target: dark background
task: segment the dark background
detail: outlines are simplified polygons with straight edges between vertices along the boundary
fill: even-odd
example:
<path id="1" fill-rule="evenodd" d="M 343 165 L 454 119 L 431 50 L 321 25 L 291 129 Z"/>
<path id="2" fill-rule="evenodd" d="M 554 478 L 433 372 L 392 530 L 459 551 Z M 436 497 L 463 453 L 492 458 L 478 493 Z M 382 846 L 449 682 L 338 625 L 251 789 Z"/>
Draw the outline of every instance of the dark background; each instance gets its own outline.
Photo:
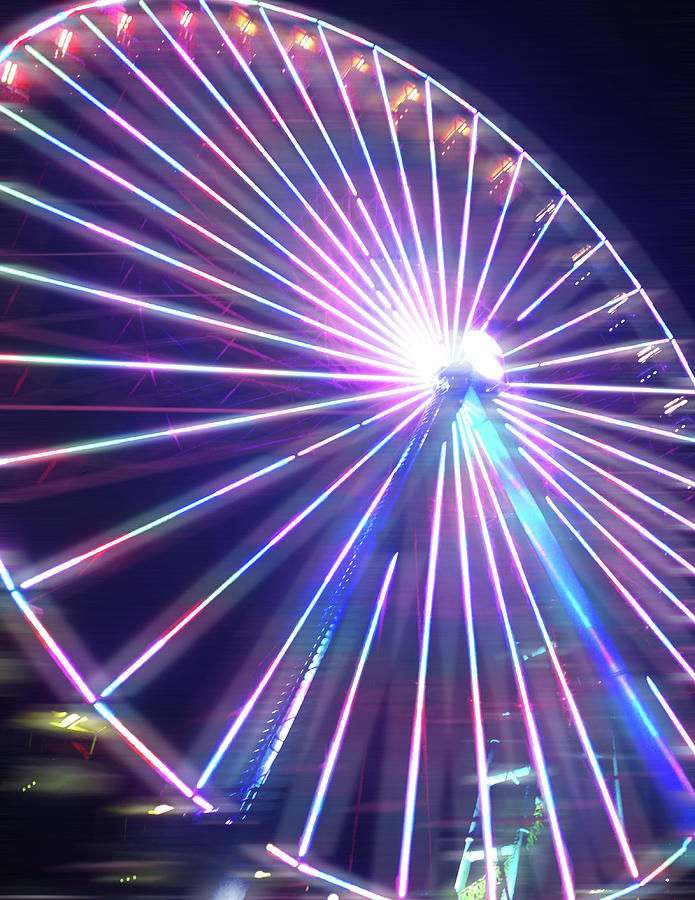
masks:
<path id="1" fill-rule="evenodd" d="M 499 109 L 509 112 L 577 174 L 559 178 L 566 188 L 579 194 L 585 185 L 602 200 L 603 207 L 594 208 L 595 222 L 612 236 L 612 215 L 623 224 L 622 238 L 632 235 L 691 317 L 695 311 L 695 153 L 695 6 L 688 2 L 624 2 L 620 0 L 593 0 L 520 3 L 504 0 L 397 2 L 390 0 L 324 0 L 321 13 L 353 21 L 359 31 L 375 33 L 431 59 L 489 98 L 490 106 L 475 98 L 494 120 Z M 31 801 L 34 807 L 20 806 L 8 783 L 2 795 L 5 822 L 14 836 L 0 847 L 0 854 L 27 872 L 46 854 L 50 835 L 55 853 L 69 864 L 71 848 L 82 847 L 93 827 L 92 801 Z M 45 4 L 5 0 L 0 7 L 0 34 L 9 39 L 17 32 L 11 23 L 28 17 L 37 22 Z M 21 684 L 1 691 L 14 707 L 30 696 L 50 705 L 50 689 L 24 669 Z M 0 766 L 10 773 L 25 738 L 8 728 L 0 748 Z M 120 819 L 99 832 L 104 843 L 122 841 Z M 661 896 L 681 900 L 692 893 L 682 883 Z M 78 888 L 74 881 L 60 877 L 53 887 L 58 891 Z M 27 895 L 35 893 L 41 878 L 23 878 Z M 200 833 L 200 856 L 190 866 L 198 871 L 207 852 Z M 89 896 L 102 896 L 102 888 L 92 879 Z M 12 642 L 4 642 L 3 659 L 11 662 Z M 512 125 L 509 132 L 523 144 L 530 144 Z M 651 268 L 634 267 L 638 278 Z M 0 886 L 0 896 L 24 896 L 6 891 Z M 56 824 L 64 831 L 57 839 Z"/>

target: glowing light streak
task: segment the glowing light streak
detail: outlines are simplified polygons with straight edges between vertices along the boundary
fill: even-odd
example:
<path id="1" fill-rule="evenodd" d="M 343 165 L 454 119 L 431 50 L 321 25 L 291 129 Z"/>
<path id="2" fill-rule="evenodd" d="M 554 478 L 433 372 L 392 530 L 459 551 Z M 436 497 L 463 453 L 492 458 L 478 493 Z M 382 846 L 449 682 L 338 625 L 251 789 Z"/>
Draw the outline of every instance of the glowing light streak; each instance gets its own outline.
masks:
<path id="1" fill-rule="evenodd" d="M 525 722 L 530 751 L 546 810 L 561 881 L 563 894 L 566 900 L 572 900 L 576 896 L 574 888 L 570 862 L 562 834 L 539 735 L 525 679 L 503 593 L 498 569 L 473 464 L 471 452 L 475 453 L 480 466 L 482 465 L 477 447 L 467 425 L 458 418 L 473 495 L 497 604 L 507 643 L 515 680 Z"/>
<path id="2" fill-rule="evenodd" d="M 565 192 L 563 191 L 559 199 L 535 239 L 522 259 L 519 265 L 500 295 L 480 327 L 484 330 L 497 312 L 503 303 L 519 277 L 522 273 L 563 204 L 565 200 Z"/>
<path id="3" fill-rule="evenodd" d="M 462 222 L 456 283 L 453 326 L 452 330 L 454 343 L 458 336 L 462 296 L 464 284 L 466 259 L 469 240 L 469 233 L 473 178 L 474 168 L 477 146 L 479 115 L 476 111 L 473 117 L 469 139 L 469 145 L 466 189 Z"/>
<path id="4" fill-rule="evenodd" d="M 542 476 L 562 496 L 608 539 L 631 564 L 649 581 L 671 601 L 691 622 L 695 625 L 695 613 L 691 610 L 648 568 L 622 543 L 592 515 L 544 469 L 520 446 L 519 452 Z M 525 437 L 518 434 L 524 442 L 533 447 L 533 451 L 552 464 L 559 466 L 551 457 Z"/>
<path id="5" fill-rule="evenodd" d="M 497 399 L 496 403 L 504 408 L 544 426 L 552 428 L 599 449 L 600 451 L 639 465 L 665 477 L 678 481 L 689 489 L 695 489 L 695 480 L 663 467 L 657 464 L 641 458 L 615 447 L 582 434 L 559 424 L 535 415 L 529 411 Z"/>
<path id="6" fill-rule="evenodd" d="M 0 107 L 0 112 L 32 132 L 61 149 L 126 190 L 143 198 L 183 224 L 257 268 L 288 287 L 313 304 L 335 313 L 334 308 L 312 293 L 278 272 L 173 208 L 161 200 L 118 175 L 112 170 L 83 154 L 16 113 L 8 107 Z M 244 295 L 287 315 L 314 325 L 318 330 L 330 332 L 351 341 L 351 337 L 323 323 L 302 316 L 295 311 L 277 303 L 248 292 Z M 393 342 L 374 334 L 372 330 L 353 322 L 351 318 L 339 313 L 339 317 L 358 326 L 358 330 L 364 331 L 378 341 L 392 346 Z M 349 298 L 319 275 L 319 279 L 325 287 L 329 287 L 336 296 L 349 302 Z"/>
<path id="7" fill-rule="evenodd" d="M 437 315 L 437 308 L 424 249 L 422 243 L 408 178 L 406 174 L 395 124 L 380 62 L 378 50 L 376 46 L 372 52 L 374 60 L 374 69 L 384 105 L 384 111 L 399 174 L 412 234 L 415 241 L 415 248 L 432 316 L 432 321 L 436 327 L 436 334 L 438 338 L 442 336 L 442 325 Z M 422 313 L 427 319 L 427 311 L 424 306 L 422 294 L 418 285 L 417 290 L 418 299 L 423 303 Z"/>
<path id="8" fill-rule="evenodd" d="M 688 733 L 673 709 L 663 695 L 654 682 L 648 675 L 646 679 L 652 692 L 664 710 L 691 753 L 695 756 L 695 743 L 692 738 Z"/>
<path id="9" fill-rule="evenodd" d="M 643 622 L 668 651 L 681 668 L 691 679 L 695 682 L 695 671 L 692 667 L 649 615 L 643 607 L 609 567 L 604 562 L 579 531 L 569 521 L 563 514 L 551 498 L 546 497 L 548 504 L 560 520 L 574 536 L 600 568 L 619 593 Z"/>
<path id="10" fill-rule="evenodd" d="M 246 61 L 235 46 L 214 15 L 205 0 L 201 0 L 203 7 L 210 17 L 225 43 L 271 113 L 274 119 L 284 132 L 324 190 L 328 189 L 287 124 Z M 330 151 L 339 167 L 351 194 L 357 199 L 357 191 L 311 99 L 295 67 L 272 26 L 263 8 L 261 14 L 287 69 Z M 392 262 L 365 207 L 358 203 L 358 207 L 372 234 L 376 236 L 385 258 Z M 369 259 L 384 287 L 392 293 L 393 289 L 374 259 Z M 369 255 L 368 249 L 350 223 L 348 223 L 363 253 Z M 384 317 L 386 313 L 370 300 L 370 304 L 377 314 Z M 395 294 L 396 302 L 402 306 L 403 300 Z M 331 193 L 330 198 L 332 205 L 337 202 Z M 340 215 L 344 218 L 344 213 L 340 209 Z"/>
<path id="11" fill-rule="evenodd" d="M 479 678 L 468 551 L 461 479 L 461 464 L 457 429 L 455 421 L 452 425 L 452 439 L 455 493 L 462 594 L 470 675 L 470 680 L 473 716 L 473 729 L 482 838 L 483 842 L 487 900 L 496 900 L 497 893 L 496 850 L 494 845 L 485 736 Z M 462 888 L 457 879 L 455 886 L 457 893 Z"/>
<path id="12" fill-rule="evenodd" d="M 369 506 L 340 552 L 318 590 L 314 595 L 280 650 L 278 652 L 262 678 L 236 717 L 234 722 L 211 758 L 198 781 L 197 788 L 202 787 L 210 777 L 253 709 L 255 704 L 328 585 L 379 504 L 400 467 L 400 459 L 382 484 L 372 500 Z M 424 404 L 417 412 L 424 408 Z"/>
<path id="13" fill-rule="evenodd" d="M 633 877 L 638 877 L 638 869 L 624 828 L 604 776 L 577 704 L 567 681 L 562 664 L 558 656 L 524 569 L 522 562 L 488 473 L 487 466 L 483 465 L 479 455 L 480 470 L 487 489 L 488 495 L 493 505 L 516 571 L 534 615 L 553 668 L 554 673 L 566 702 L 588 766 L 591 771 L 608 818 L 627 867 Z M 489 465 L 492 462 L 486 450 L 484 442 L 478 436 L 478 444 L 487 457 Z"/>
<path id="14" fill-rule="evenodd" d="M 139 4 L 169 42 L 186 65 L 196 76 L 239 128 L 242 132 L 290 190 L 335 248 L 360 275 L 370 288 L 374 287 L 372 280 L 364 271 L 354 256 L 335 234 L 316 210 L 311 202 L 305 197 L 254 134 L 233 109 L 192 58 L 150 9 L 144 0 L 139 0 Z M 349 283 L 369 304 L 371 300 L 356 283 L 333 262 L 329 256 L 318 248 L 321 257 Z M 358 303 L 350 301 L 351 307 L 381 327 Z M 232 163 L 235 171 L 250 187 L 253 183 L 247 174 Z M 265 200 L 267 196 L 255 184 L 254 188 Z M 266 201 L 272 203 L 268 197 Z"/>
<path id="15" fill-rule="evenodd" d="M 368 212 L 357 196 L 357 190 L 304 85 L 299 74 L 275 32 L 263 8 L 261 13 L 288 70 L 323 138 L 340 169 L 348 188 L 353 196 L 358 199 L 358 207 L 372 234 L 376 239 L 383 254 L 393 272 L 396 271 L 391 259 Z M 271 113 L 274 119 L 283 130 L 314 174 L 315 169 L 279 112 L 246 61 L 235 46 L 214 15 L 205 0 L 201 0 L 201 4 L 217 29 L 225 43 Z M 403 304 L 402 298 L 397 295 L 374 259 L 370 258 L 370 262 L 386 290 L 393 295 L 399 305 Z M 358 236 L 358 241 L 363 253 L 368 254 L 367 248 Z M 379 310 L 378 306 L 373 306 L 382 317 L 384 312 Z"/>
<path id="16" fill-rule="evenodd" d="M 303 858 L 310 848 L 318 821 L 340 752 L 364 668 L 372 645 L 375 632 L 381 618 L 397 560 L 399 554 L 395 553 L 386 570 L 371 619 L 363 643 L 355 670 L 353 674 L 323 766 L 321 774 L 299 844 L 298 855 Z"/>
<path id="17" fill-rule="evenodd" d="M 356 896 L 363 897 L 367 900 L 390 900 L 390 898 L 373 892 L 345 880 L 319 870 L 294 858 L 274 845 L 269 843 L 266 847 L 266 851 L 280 861 L 308 876 L 322 880 L 330 884 L 344 889 Z"/>
<path id="18" fill-rule="evenodd" d="M 670 342 L 686 372 L 687 376 L 695 387 L 695 374 L 689 364 L 678 343 L 675 338 L 672 338 Z"/>
<path id="19" fill-rule="evenodd" d="M 210 501 L 218 498 L 261 477 L 286 465 L 295 459 L 297 455 L 292 455 L 266 466 L 207 495 L 170 512 L 151 521 L 52 567 L 27 579 L 21 584 L 21 588 L 28 588 L 42 582 L 55 575 L 65 571 L 84 561 L 122 544 Z"/>
<path id="20" fill-rule="evenodd" d="M 406 274 L 411 285 L 413 291 L 420 301 L 420 310 L 416 306 L 410 293 L 403 284 L 404 295 L 410 305 L 415 318 L 419 318 L 430 332 L 432 338 L 436 343 L 436 334 L 431 321 L 426 311 L 423 318 L 424 303 L 408 256 L 379 178 L 374 165 L 342 78 L 331 48 L 320 24 L 318 28 L 324 50 L 353 130 L 357 138 L 393 237 L 406 270 Z M 359 197 L 358 205 L 367 210 Z M 399 284 L 403 283 L 398 275 Z M 387 262 L 391 258 L 387 256 Z"/>
<path id="21" fill-rule="evenodd" d="M 447 307 L 446 286 L 446 272 L 445 267 L 440 196 L 437 172 L 436 151 L 434 135 L 431 87 L 431 82 L 428 77 L 425 81 L 425 108 L 427 124 L 432 185 L 433 215 L 437 261 L 438 267 L 440 302 L 440 317 L 444 334 L 446 348 L 450 346 L 451 336 L 449 332 L 449 319 Z"/>
<path id="22" fill-rule="evenodd" d="M 695 530 L 695 523 L 675 511 L 634 486 L 552 439 L 522 420 L 509 413 L 503 412 L 506 418 L 533 435 L 538 439 L 554 447 L 587 467 L 622 489 L 674 519 L 691 530 Z M 694 574 L 695 567 L 659 539 L 651 532 L 601 494 L 591 488 L 580 478 L 556 462 L 555 465 L 624 521 Z M 517 438 L 523 439 L 522 435 L 514 429 Z"/>
<path id="23" fill-rule="evenodd" d="M 268 31 L 282 59 L 283 63 L 312 117 L 317 124 L 328 146 L 334 150 L 332 143 L 317 113 L 314 105 L 291 59 L 262 6 L 260 6 L 260 13 Z M 301 147 L 294 137 L 281 116 L 275 112 L 278 122 L 309 169 L 334 210 L 358 245 L 365 256 L 369 256 L 369 251 L 354 227 Z M 345 177 L 352 194 L 356 196 L 357 192 L 343 165 L 341 160 L 337 153 L 333 152 L 334 157 Z M 268 97 L 269 108 L 276 109 Z M 249 68 L 244 60 L 245 70 Z M 262 95 L 267 96 L 264 91 Z"/>
<path id="24" fill-rule="evenodd" d="M 420 764 L 425 703 L 425 695 L 434 595 L 440 536 L 443 492 L 446 458 L 446 443 L 442 443 L 440 450 L 434 509 L 432 519 L 421 634 L 421 642 L 417 681 L 416 698 L 413 719 L 405 798 L 399 865 L 396 885 L 398 898 L 403 898 L 408 894 L 408 888 L 412 841 Z"/>
<path id="25" fill-rule="evenodd" d="M 213 811 L 214 807 L 210 803 L 199 796 L 187 785 L 123 724 L 113 712 L 102 702 L 98 701 L 94 703 L 94 707 L 112 726 L 134 750 L 142 758 L 164 778 L 187 797 L 195 802 L 208 812 Z"/>
<path id="26" fill-rule="evenodd" d="M 670 440 L 675 440 L 690 443 L 695 443 L 695 437 L 632 421 L 627 419 L 614 417 L 603 414 L 595 413 L 545 401 L 536 400 L 516 394 L 506 395 L 515 401 L 551 409 L 579 417 L 626 429 L 650 434 Z"/>
<path id="27" fill-rule="evenodd" d="M 0 191 L 62 219 L 69 221 L 91 232 L 184 271 L 204 281 L 282 313 L 310 325 L 318 330 L 332 333 L 351 344 L 368 350 L 378 356 L 391 359 L 398 363 L 401 358 L 368 342 L 290 309 L 201 269 L 132 239 L 123 234 L 101 226 L 92 221 L 70 213 L 44 201 L 4 184 L 0 184 Z M 317 304 L 360 331 L 388 345 L 388 341 L 375 336 L 373 329 L 359 323 L 350 316 L 319 298 L 315 298 Z"/>
<path id="28" fill-rule="evenodd" d="M 605 239 L 600 241 L 591 249 L 576 261 L 570 269 L 561 276 L 543 293 L 520 313 L 517 317 L 518 322 L 522 321 L 545 300 L 573 274 L 576 270 L 590 259 L 605 243 Z"/>
<path id="29" fill-rule="evenodd" d="M 685 853 L 692 841 L 692 837 L 687 837 L 680 848 L 649 873 L 643 877 L 640 881 L 626 887 L 616 892 L 604 896 L 601 900 L 617 900 L 643 887 L 650 882 L 670 866 Z"/>
<path id="30" fill-rule="evenodd" d="M 558 365 L 569 362 L 575 362 L 593 358 L 613 355 L 649 347 L 653 347 L 669 342 L 666 338 L 649 341 L 644 341 L 633 344 L 610 347 L 599 350 L 573 354 L 514 367 L 506 367 L 506 373 Z"/>
<path id="31" fill-rule="evenodd" d="M 279 543 L 344 483 L 424 409 L 429 399 L 423 402 L 384 438 L 375 445 L 308 505 L 290 520 L 254 554 L 212 592 L 190 609 L 171 626 L 108 685 L 101 693 L 101 697 L 106 697 L 129 678 L 166 645 L 211 603 L 246 572 L 273 547 Z M 213 765 L 211 760 L 206 778 L 198 783 L 197 787 L 201 787 L 225 751 L 223 750 Z"/>
<path id="32" fill-rule="evenodd" d="M 331 283 L 300 258 L 225 199 L 221 195 L 132 125 L 114 110 L 105 105 L 73 79 L 53 64 L 32 47 L 27 45 L 24 49 L 33 57 L 105 114 L 117 125 L 182 174 L 213 200 L 221 205 L 290 259 L 296 265 L 333 293 L 337 290 Z M 92 23 L 84 16 L 84 22 L 142 80 L 162 102 L 166 105 L 224 162 L 233 168 L 235 164 L 229 158 L 206 134 L 143 73 Z M 278 206 L 261 192 L 262 197 L 296 234 L 340 277 L 352 284 L 351 280 L 319 246 Z M 239 176 L 248 179 L 247 174 L 243 173 Z"/>
<path id="33" fill-rule="evenodd" d="M 101 299 L 132 306 L 159 314 L 187 320 L 201 326 L 210 326 L 235 332 L 251 338 L 269 341 L 308 350 L 313 353 L 348 360 L 375 367 L 391 369 L 390 365 L 343 351 L 311 344 L 306 342 L 234 323 L 227 320 L 191 312 L 167 305 L 151 302 L 121 294 L 68 281 L 48 275 L 0 264 L 0 275 L 10 276 L 40 283 L 47 286 L 66 289 Z"/>
<path id="34" fill-rule="evenodd" d="M 485 261 L 469 311 L 464 328 L 464 332 L 468 331 L 472 324 L 495 252 L 497 247 L 508 209 L 513 198 L 514 192 L 523 161 L 525 157 L 525 152 L 521 152 L 518 156 L 502 209 L 501 209 Z"/>
<path id="35" fill-rule="evenodd" d="M 411 388 L 400 388 L 324 401 L 316 401 L 311 403 L 200 423 L 193 425 L 174 427 L 162 430 L 99 440 L 66 446 L 34 451 L 11 456 L 0 457 L 0 466 L 63 456 L 106 448 L 178 435 L 196 433 L 215 429 L 231 427 L 252 422 L 278 418 L 309 411 L 389 396 L 400 393 Z"/>
<path id="36" fill-rule="evenodd" d="M 0 364 L 19 364 L 98 368 L 110 368 L 143 371 L 181 372 L 216 375 L 230 375 L 257 378 L 263 377 L 339 381 L 411 383 L 418 380 L 414 375 L 409 377 L 384 374 L 374 374 L 311 370 L 273 369 L 211 365 L 187 363 L 101 359 L 80 357 L 42 356 L 27 354 L 0 354 Z"/>
<path id="37" fill-rule="evenodd" d="M 509 382 L 509 386 L 527 389 L 538 390 L 563 391 L 571 392 L 578 391 L 593 393 L 633 394 L 671 395 L 676 391 L 682 394 L 690 396 L 695 395 L 695 389 L 690 389 L 677 387 L 659 388 L 635 385 L 603 385 L 587 383 L 576 383 L 530 382 L 523 381 L 519 382 Z"/>
<path id="38" fill-rule="evenodd" d="M 416 251 L 433 321 L 436 327 L 436 333 L 438 337 L 442 337 L 442 327 L 443 323 L 439 322 L 433 290 L 411 193 L 408 179 L 405 170 L 397 132 L 377 48 L 373 49 L 374 66 L 378 85 L 384 106 L 384 110 L 395 155 L 412 234 L 416 245 Z M 418 299 L 422 300 L 422 294 L 418 286 Z M 427 312 L 423 305 L 422 313 L 427 318 Z"/>
<path id="39" fill-rule="evenodd" d="M 573 318 L 564 323 L 549 330 L 505 352 L 504 357 L 510 356 L 533 345 L 556 335 L 564 330 L 573 326 L 614 305 L 616 301 L 613 297 L 611 300 Z M 633 291 L 624 295 L 624 299 L 628 299 L 638 291 Z"/>
<path id="40" fill-rule="evenodd" d="M 92 0 L 92 2 L 83 3 L 62 11 L 38 23 L 12 40 L 0 50 L 0 62 L 4 61 L 13 51 L 19 44 L 34 36 L 63 21 L 69 17 L 81 11 L 89 9 L 105 7 L 121 3 L 123 0 Z"/>
<path id="41" fill-rule="evenodd" d="M 69 658 L 43 625 L 30 605 L 16 587 L 10 574 L 2 559 L 0 559 L 0 576 L 11 597 L 38 638 L 65 676 L 87 702 L 92 703 L 96 700 L 96 697 L 79 673 Z"/>

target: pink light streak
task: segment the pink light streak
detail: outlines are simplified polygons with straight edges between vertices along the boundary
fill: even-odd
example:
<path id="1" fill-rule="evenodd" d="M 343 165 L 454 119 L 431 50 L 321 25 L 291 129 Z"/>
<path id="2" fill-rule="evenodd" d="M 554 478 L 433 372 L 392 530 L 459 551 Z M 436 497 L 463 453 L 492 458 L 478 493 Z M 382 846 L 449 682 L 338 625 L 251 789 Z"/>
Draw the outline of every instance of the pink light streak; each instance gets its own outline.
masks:
<path id="1" fill-rule="evenodd" d="M 398 469 L 398 463 L 383 482 L 357 526 L 342 549 L 322 583 L 287 639 L 253 692 L 242 708 L 198 780 L 197 787 L 202 787 L 207 781 L 248 717 L 255 704 L 320 598 L 361 532 L 387 490 Z"/>
<path id="2" fill-rule="evenodd" d="M 481 471 L 487 490 L 488 495 L 493 505 L 517 574 L 532 610 L 538 626 L 556 678 L 566 702 L 588 766 L 591 772 L 627 868 L 633 878 L 637 878 L 639 873 L 626 833 L 602 772 L 600 765 L 573 694 L 567 681 L 562 664 L 558 656 L 522 564 L 520 557 L 490 478 L 487 468 L 478 456 Z M 484 442 L 478 438 L 478 443 L 491 465 Z"/>
<path id="3" fill-rule="evenodd" d="M 387 443 L 421 412 L 429 401 L 429 397 L 421 404 L 369 451 L 350 467 L 323 492 L 287 523 L 260 549 L 210 594 L 190 609 L 171 626 L 108 685 L 101 693 L 102 698 L 107 696 L 126 681 L 181 631 L 212 602 L 271 549 L 306 518 Z"/>
<path id="4" fill-rule="evenodd" d="M 442 503 L 446 458 L 446 443 L 442 443 L 440 450 L 434 510 L 433 511 L 421 635 L 421 643 L 417 682 L 416 698 L 413 719 L 404 809 L 399 865 L 396 885 L 398 898 L 403 898 L 408 894 L 408 889 L 415 811 L 422 744 L 424 710 L 431 627 L 441 524 Z"/>
<path id="5" fill-rule="evenodd" d="M 476 763 L 476 771 L 481 819 L 481 829 L 483 842 L 487 900 L 496 900 L 497 894 L 496 850 L 494 843 L 485 736 L 477 659 L 474 617 L 461 478 L 461 467 L 458 432 L 455 421 L 452 425 L 452 437 L 455 495 L 458 530 L 459 555 L 461 570 L 462 595 L 470 673 L 470 680 L 473 716 L 473 729 Z"/>
<path id="6" fill-rule="evenodd" d="M 546 810 L 565 900 L 574 900 L 575 894 L 570 862 L 558 818 L 538 730 L 508 613 L 478 485 L 470 453 L 474 452 L 482 468 L 479 452 L 467 425 L 458 419 L 474 501 L 478 514 L 480 529 L 484 544 L 496 600 L 508 647 L 518 693 L 526 727 L 530 751 Z"/>
<path id="7" fill-rule="evenodd" d="M 325 798 L 332 779 L 335 767 L 339 756 L 362 675 L 372 644 L 375 632 L 381 618 L 398 557 L 397 552 L 392 558 L 386 570 L 374 609 L 351 682 L 341 710 L 336 728 L 332 737 L 299 844 L 298 855 L 303 858 L 310 848 Z"/>
<path id="8" fill-rule="evenodd" d="M 42 459 L 60 457 L 93 450 L 180 435 L 196 433 L 253 422 L 285 417 L 291 415 L 318 409 L 334 407 L 357 401 L 363 401 L 391 396 L 402 393 L 413 388 L 399 388 L 325 401 L 317 402 L 210 421 L 194 425 L 180 426 L 152 432 L 148 432 L 127 436 L 104 439 L 86 443 L 29 452 L 11 456 L 0 457 L 0 466 L 9 465 L 25 462 L 32 462 Z"/>

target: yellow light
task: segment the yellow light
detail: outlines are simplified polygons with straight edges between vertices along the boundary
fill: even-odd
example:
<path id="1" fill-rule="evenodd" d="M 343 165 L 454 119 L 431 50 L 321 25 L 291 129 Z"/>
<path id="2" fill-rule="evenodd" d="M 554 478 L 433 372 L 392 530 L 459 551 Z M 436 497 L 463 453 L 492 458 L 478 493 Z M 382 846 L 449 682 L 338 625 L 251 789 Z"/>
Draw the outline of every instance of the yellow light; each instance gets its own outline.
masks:
<path id="1" fill-rule="evenodd" d="M 257 870 L 254 874 L 254 878 L 260 879 L 262 878 L 266 878 L 271 876 L 271 873 L 263 870 Z"/>
<path id="2" fill-rule="evenodd" d="M 511 157 L 507 156 L 488 174 L 488 181 L 491 183 L 498 179 L 503 174 L 511 169 L 513 165 L 513 161 Z"/>
<path id="3" fill-rule="evenodd" d="M 161 804 L 148 811 L 148 814 L 155 815 L 160 815 L 170 811 L 174 810 L 173 806 L 166 804 Z"/>
<path id="4" fill-rule="evenodd" d="M 571 258 L 573 263 L 577 262 L 577 261 L 591 249 L 591 245 L 587 244 L 576 251 L 572 254 Z"/>

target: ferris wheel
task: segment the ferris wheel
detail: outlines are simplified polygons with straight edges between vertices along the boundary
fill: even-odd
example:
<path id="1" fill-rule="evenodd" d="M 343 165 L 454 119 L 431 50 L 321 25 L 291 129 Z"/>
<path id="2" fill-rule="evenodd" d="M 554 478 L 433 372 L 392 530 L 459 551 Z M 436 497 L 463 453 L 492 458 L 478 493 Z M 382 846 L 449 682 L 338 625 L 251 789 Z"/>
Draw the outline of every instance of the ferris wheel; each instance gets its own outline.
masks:
<path id="1" fill-rule="evenodd" d="M 172 806 L 223 818 L 240 833 L 249 820 L 265 829 L 267 866 L 354 897 L 457 897 L 461 900 L 643 896 L 688 849 L 695 830 L 693 529 L 693 372 L 661 313 L 607 235 L 534 157 L 456 92 L 383 46 L 298 10 L 259 2 L 95 0 L 56 14 L 18 36 L 0 54 L 0 116 L 6 171 L 0 183 L 8 250 L 0 261 L 3 516 L 0 571 L 7 595 L 65 677 L 55 688 L 76 716 L 97 715 L 149 766 Z"/>

